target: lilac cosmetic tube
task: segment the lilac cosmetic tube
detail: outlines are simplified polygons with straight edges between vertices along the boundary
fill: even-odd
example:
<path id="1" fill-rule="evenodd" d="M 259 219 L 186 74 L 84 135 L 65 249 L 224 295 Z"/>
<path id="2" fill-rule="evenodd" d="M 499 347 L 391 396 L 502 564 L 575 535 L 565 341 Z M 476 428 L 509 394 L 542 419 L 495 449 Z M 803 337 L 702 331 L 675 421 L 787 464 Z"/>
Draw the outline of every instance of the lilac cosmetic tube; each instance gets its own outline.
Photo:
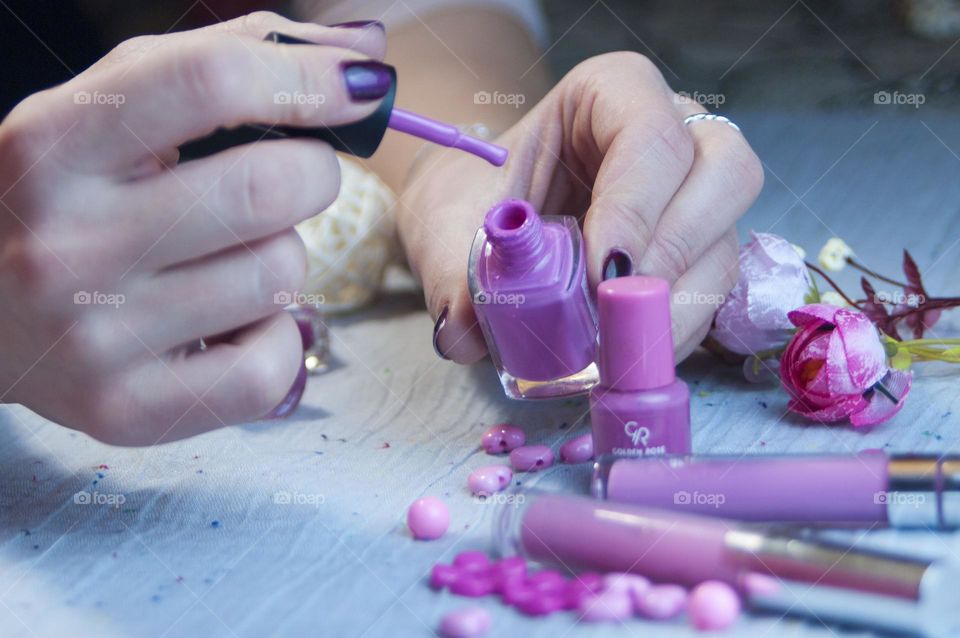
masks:
<path id="1" fill-rule="evenodd" d="M 540 216 L 529 202 L 510 198 L 494 206 L 487 214 L 483 225 L 477 232 L 471 252 L 468 276 L 473 306 L 506 395 L 515 399 L 553 398 L 584 393 L 597 383 L 596 348 L 596 317 L 587 285 L 584 245 L 576 219 L 568 216 Z"/>
<path id="2" fill-rule="evenodd" d="M 595 465 L 593 492 L 599 498 L 633 504 L 740 520 L 829 525 L 890 526 L 900 528 L 916 527 L 948 529 L 960 526 L 960 456 L 889 456 L 878 450 L 849 455 L 713 456 L 705 455 L 631 459 L 609 456 L 601 458 Z"/>
<path id="3" fill-rule="evenodd" d="M 823 540 L 810 533 L 788 534 L 762 530 L 729 520 L 556 494 L 530 492 L 501 505 L 494 522 L 495 539 L 503 555 L 519 554 L 531 560 L 575 570 L 634 572 L 656 580 L 692 586 L 707 580 L 721 580 L 738 589 L 750 608 L 881 629 L 900 635 L 955 636 L 960 629 L 960 591 L 955 584 L 960 575 L 960 563 L 951 559 L 930 560 L 873 551 Z"/>

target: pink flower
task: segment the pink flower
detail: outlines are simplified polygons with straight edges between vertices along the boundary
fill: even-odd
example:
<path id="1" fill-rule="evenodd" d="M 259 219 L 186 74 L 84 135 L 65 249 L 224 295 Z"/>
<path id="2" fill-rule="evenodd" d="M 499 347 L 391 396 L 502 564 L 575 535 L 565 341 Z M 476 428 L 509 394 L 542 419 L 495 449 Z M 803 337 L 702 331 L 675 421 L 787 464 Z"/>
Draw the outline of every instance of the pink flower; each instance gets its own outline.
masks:
<path id="1" fill-rule="evenodd" d="M 782 384 L 792 396 L 788 409 L 821 422 L 834 422 L 849 418 L 853 426 L 869 426 L 888 420 L 900 410 L 911 386 L 912 375 L 888 367 L 885 351 L 876 328 L 866 316 L 860 312 L 823 304 L 810 304 L 789 313 L 789 319 L 798 328 L 779 361 Z"/>
<path id="2" fill-rule="evenodd" d="M 739 257 L 739 279 L 717 312 L 711 334 L 724 348 L 737 354 L 750 355 L 780 347 L 788 341 L 792 326 L 787 316 L 788 312 L 803 305 L 812 284 L 810 276 L 802 258 L 791 244 L 777 235 L 751 232 L 752 240 L 741 247 Z"/>

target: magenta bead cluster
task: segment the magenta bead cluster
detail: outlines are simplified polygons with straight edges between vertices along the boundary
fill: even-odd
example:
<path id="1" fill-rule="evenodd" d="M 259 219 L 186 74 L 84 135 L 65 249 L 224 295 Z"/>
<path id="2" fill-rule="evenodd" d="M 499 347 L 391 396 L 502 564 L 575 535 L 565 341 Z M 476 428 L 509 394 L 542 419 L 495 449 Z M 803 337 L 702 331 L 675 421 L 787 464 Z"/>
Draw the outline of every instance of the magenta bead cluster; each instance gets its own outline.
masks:
<path id="1" fill-rule="evenodd" d="M 726 628 L 735 623 L 740 613 L 740 598 L 731 587 L 719 581 L 703 582 L 690 592 L 676 584 L 652 584 L 640 575 L 613 573 L 609 574 L 583 573 L 569 578 L 560 572 L 548 569 L 529 572 L 525 559 L 515 556 L 493 561 L 480 551 L 466 551 L 457 555 L 451 564 L 436 564 L 430 573 L 430 586 L 436 590 L 446 589 L 458 596 L 477 598 L 489 595 L 498 595 L 502 602 L 529 616 L 543 616 L 562 611 L 573 611 L 583 621 L 623 621 L 633 617 L 641 617 L 650 620 L 669 620 L 686 611 L 691 624 L 699 630 L 717 630 Z"/>

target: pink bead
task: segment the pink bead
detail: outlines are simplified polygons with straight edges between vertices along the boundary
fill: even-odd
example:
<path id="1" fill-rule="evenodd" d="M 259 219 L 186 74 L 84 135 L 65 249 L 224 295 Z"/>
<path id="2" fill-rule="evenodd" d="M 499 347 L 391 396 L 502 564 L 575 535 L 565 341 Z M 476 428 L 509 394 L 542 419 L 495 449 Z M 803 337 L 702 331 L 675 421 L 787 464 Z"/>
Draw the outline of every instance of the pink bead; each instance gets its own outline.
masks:
<path id="1" fill-rule="evenodd" d="M 463 573 L 471 575 L 490 575 L 492 569 L 492 565 L 486 554 L 480 551 L 464 551 L 456 555 L 453 561 L 453 566 L 461 570 Z"/>
<path id="2" fill-rule="evenodd" d="M 430 586 L 434 589 L 442 589 L 449 586 L 458 578 L 461 573 L 459 569 L 451 565 L 437 564 L 432 567 L 430 578 Z"/>
<path id="3" fill-rule="evenodd" d="M 540 445 L 533 445 L 531 446 L 524 446 L 514 449 L 510 454 L 510 462 L 515 470 L 520 471 L 534 472 L 550 467 L 554 461 L 554 453 L 548 446 Z"/>
<path id="4" fill-rule="evenodd" d="M 450 591 L 454 594 L 467 597 L 481 597 L 486 596 L 494 592 L 495 586 L 493 578 L 485 575 L 473 575 L 463 573 L 450 584 Z"/>
<path id="5" fill-rule="evenodd" d="M 633 605 L 629 596 L 625 591 L 613 590 L 606 590 L 600 593 L 584 598 L 578 608 L 578 612 L 582 620 L 591 621 L 621 621 L 630 618 L 633 614 Z"/>
<path id="6" fill-rule="evenodd" d="M 615 589 L 627 592 L 631 597 L 635 597 L 647 591 L 650 587 L 650 581 L 642 576 L 626 573 L 608 573 L 603 578 L 603 583 L 604 589 Z"/>
<path id="7" fill-rule="evenodd" d="M 489 612 L 482 608 L 474 606 L 462 608 L 448 613 L 442 618 L 438 629 L 439 633 L 446 638 L 470 638 L 484 634 L 489 630 L 492 622 Z"/>
<path id="8" fill-rule="evenodd" d="M 565 601 L 562 595 L 555 593 L 541 593 L 526 598 L 520 601 L 515 605 L 517 609 L 526 615 L 531 616 L 544 616 L 563 609 Z"/>
<path id="9" fill-rule="evenodd" d="M 481 444 L 487 454 L 499 454 L 509 452 L 523 445 L 526 439 L 525 434 L 520 428 L 506 423 L 496 425 L 492 426 L 486 430 L 482 436 Z"/>
<path id="10" fill-rule="evenodd" d="M 505 584 L 502 591 L 501 598 L 504 603 L 512 606 L 516 606 L 531 598 L 536 598 L 539 594 L 535 589 L 527 585 L 525 581 L 513 581 Z"/>
<path id="11" fill-rule="evenodd" d="M 489 496 L 508 487 L 512 479 L 513 474 L 511 469 L 505 465 L 495 465 L 479 468 L 471 473 L 468 478 L 468 485 L 471 493 L 477 496 Z"/>
<path id="12" fill-rule="evenodd" d="M 594 448 L 592 434 L 588 433 L 566 442 L 560 449 L 560 457 L 563 462 L 568 463 L 584 463 L 594 458 Z"/>
<path id="13" fill-rule="evenodd" d="M 565 588 L 567 584 L 567 580 L 563 575 L 556 571 L 550 570 L 542 570 L 530 575 L 527 579 L 527 584 L 540 592 L 562 592 Z"/>
<path id="14" fill-rule="evenodd" d="M 728 628 L 736 622 L 740 614 L 741 606 L 739 597 L 732 587 L 720 581 L 706 581 L 695 587 L 690 594 L 688 602 L 688 616 L 692 625 L 697 629 L 703 631 L 723 630 Z"/>
<path id="15" fill-rule="evenodd" d="M 407 524 L 415 539 L 423 540 L 434 540 L 441 537 L 449 527 L 450 519 L 449 512 L 444 502 L 436 497 L 429 496 L 418 499 L 408 508 L 407 517 Z"/>
<path id="16" fill-rule="evenodd" d="M 683 611 L 687 604 L 688 595 L 686 590 L 678 585 L 667 584 L 652 586 L 646 590 L 633 596 L 634 610 L 643 617 L 654 620 L 666 620 L 674 617 Z"/>
<path id="17" fill-rule="evenodd" d="M 526 561 L 521 557 L 517 556 L 513 556 L 498 561 L 492 565 L 491 573 L 494 581 L 496 592 L 502 593 L 509 583 L 525 582 L 527 571 Z"/>
<path id="18" fill-rule="evenodd" d="M 598 574 L 592 573 L 583 573 L 573 578 L 567 582 L 566 589 L 566 600 L 565 609 L 578 609 L 583 599 L 590 597 L 602 591 L 603 587 L 602 579 Z"/>

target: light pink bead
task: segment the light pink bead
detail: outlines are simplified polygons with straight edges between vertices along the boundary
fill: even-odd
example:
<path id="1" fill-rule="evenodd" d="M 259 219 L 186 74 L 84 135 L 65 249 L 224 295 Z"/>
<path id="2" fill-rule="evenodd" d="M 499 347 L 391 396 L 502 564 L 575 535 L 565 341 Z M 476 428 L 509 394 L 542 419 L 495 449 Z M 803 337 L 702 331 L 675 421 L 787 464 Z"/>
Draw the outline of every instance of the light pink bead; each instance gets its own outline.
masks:
<path id="1" fill-rule="evenodd" d="M 688 594 L 684 588 L 678 585 L 668 584 L 664 585 L 655 585 L 633 596 L 634 610 L 643 617 L 654 620 L 666 620 L 677 616 L 687 605 Z"/>
<path id="2" fill-rule="evenodd" d="M 479 468 L 471 473 L 468 478 L 468 485 L 471 492 L 476 496 L 489 496 L 508 487 L 512 479 L 513 474 L 511 469 L 505 465 L 495 465 Z"/>
<path id="3" fill-rule="evenodd" d="M 510 454 L 510 463 L 516 471 L 533 472 L 548 468 L 554 463 L 554 453 L 548 446 L 540 445 L 533 445 L 531 446 L 524 446 L 514 449 Z"/>
<path id="4" fill-rule="evenodd" d="M 437 564 L 432 567 L 430 578 L 430 586 L 434 589 L 442 589 L 451 585 L 460 575 L 461 571 L 457 568 L 451 565 Z"/>
<path id="5" fill-rule="evenodd" d="M 407 514 L 407 524 L 415 539 L 423 540 L 433 540 L 441 537 L 449 527 L 450 517 L 448 509 L 444 502 L 436 497 L 428 496 L 416 500 L 409 506 Z"/>
<path id="6" fill-rule="evenodd" d="M 503 423 L 492 426 L 486 430 L 482 436 L 481 444 L 487 454 L 500 454 L 509 452 L 523 445 L 526 439 L 525 434 L 520 428 L 507 423 Z"/>
<path id="7" fill-rule="evenodd" d="M 566 442 L 560 449 L 560 457 L 563 462 L 568 463 L 584 463 L 594 458 L 594 448 L 592 434 L 588 433 Z"/>
<path id="8" fill-rule="evenodd" d="M 640 575 L 625 573 L 610 573 L 603 576 L 603 585 L 604 589 L 614 589 L 627 592 L 632 598 L 640 595 L 647 591 L 650 587 L 650 581 L 646 578 Z"/>
<path id="9" fill-rule="evenodd" d="M 695 587 L 690 594 L 688 602 L 688 616 L 692 625 L 697 629 L 703 631 L 723 630 L 728 628 L 736 622 L 740 614 L 741 606 L 739 597 L 732 587 L 720 581 L 706 581 Z"/>
<path id="10" fill-rule="evenodd" d="M 624 591 L 609 589 L 595 595 L 586 597 L 581 600 L 578 610 L 581 619 L 588 621 L 621 621 L 630 618 L 633 614 L 633 605 L 628 593 Z"/>
<path id="11" fill-rule="evenodd" d="M 489 630 L 492 621 L 489 612 L 483 608 L 474 606 L 463 608 L 449 612 L 442 618 L 439 627 L 439 633 L 446 638 L 470 638 L 484 634 Z"/>

